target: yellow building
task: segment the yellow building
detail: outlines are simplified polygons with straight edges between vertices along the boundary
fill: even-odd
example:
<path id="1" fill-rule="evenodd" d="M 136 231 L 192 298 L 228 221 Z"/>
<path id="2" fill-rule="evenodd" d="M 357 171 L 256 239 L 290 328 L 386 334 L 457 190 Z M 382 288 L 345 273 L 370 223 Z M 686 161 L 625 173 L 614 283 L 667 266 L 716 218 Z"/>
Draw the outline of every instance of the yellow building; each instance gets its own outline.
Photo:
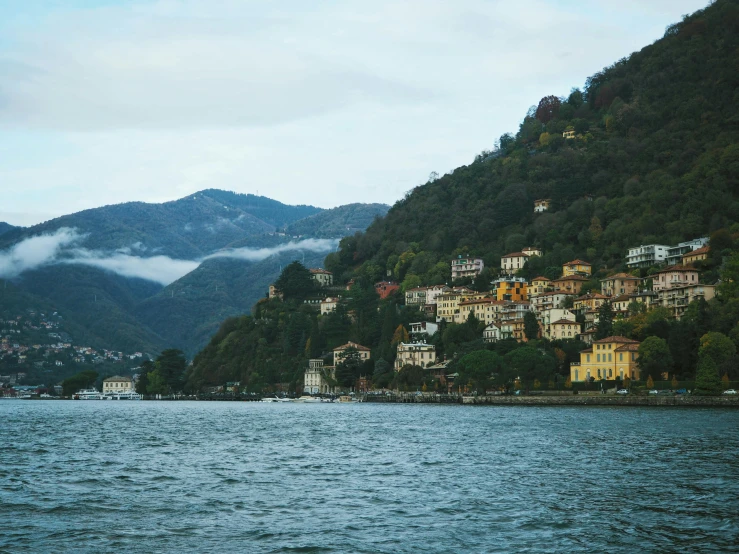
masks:
<path id="1" fill-rule="evenodd" d="M 692 265 L 694 262 L 707 260 L 710 250 L 710 246 L 704 246 L 702 247 L 682 255 L 682 265 Z"/>
<path id="2" fill-rule="evenodd" d="M 585 277 L 580 275 L 570 275 L 572 276 L 562 277 L 551 282 L 555 291 L 575 294 L 579 294 L 583 286 L 589 280 Z"/>
<path id="3" fill-rule="evenodd" d="M 618 273 L 601 280 L 601 294 L 608 296 L 615 296 L 634 293 L 638 291 L 641 280 L 640 278 L 624 273 Z"/>
<path id="4" fill-rule="evenodd" d="M 490 323 L 494 320 L 487 321 L 493 313 L 492 308 L 497 301 L 492 297 L 484 297 L 484 298 L 464 300 L 459 302 L 459 309 L 458 318 L 453 322 L 458 323 L 462 323 L 467 321 L 470 313 L 474 313 L 475 316 L 480 322 Z"/>
<path id="5" fill-rule="evenodd" d="M 589 276 L 592 272 L 592 268 L 591 264 L 587 262 L 582 260 L 577 259 L 563 264 L 563 277 L 567 277 L 573 275 L 585 275 Z"/>
<path id="6" fill-rule="evenodd" d="M 530 296 L 534 296 L 546 292 L 550 292 L 552 285 L 552 281 L 547 278 L 542 276 L 538 276 L 532 280 L 531 285 L 528 292 Z"/>
<path id="7" fill-rule="evenodd" d="M 629 378 L 639 380 L 638 354 L 639 342 L 620 336 L 613 336 L 599 340 L 593 342 L 592 347 L 580 352 L 580 362 L 571 363 L 571 373 L 570 377 L 573 382 L 582 382 L 590 379 L 599 380 L 604 379 L 611 380 Z"/>
<path id="8" fill-rule="evenodd" d="M 526 280 L 522 278 L 515 278 L 511 277 L 507 278 L 503 277 L 498 279 L 493 283 L 495 291 L 495 300 L 527 301 L 528 297 L 528 284 Z"/>
<path id="9" fill-rule="evenodd" d="M 608 300 L 608 297 L 598 293 L 589 293 L 574 300 L 573 305 L 573 310 L 578 311 L 597 310 L 604 303 Z"/>

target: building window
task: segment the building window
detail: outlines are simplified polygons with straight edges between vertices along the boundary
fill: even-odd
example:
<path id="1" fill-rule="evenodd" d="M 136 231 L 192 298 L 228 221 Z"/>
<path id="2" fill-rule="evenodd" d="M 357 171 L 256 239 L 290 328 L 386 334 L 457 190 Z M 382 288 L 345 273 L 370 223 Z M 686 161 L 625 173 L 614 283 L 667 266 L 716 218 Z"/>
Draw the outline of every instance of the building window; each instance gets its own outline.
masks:
<path id="1" fill-rule="evenodd" d="M 623 361 L 623 353 L 619 353 L 619 361 Z"/>
<path id="2" fill-rule="evenodd" d="M 610 352 L 608 355 L 608 360 L 609 362 L 612 361 L 612 356 Z"/>
<path id="3" fill-rule="evenodd" d="M 599 362 L 600 362 L 600 354 L 597 354 L 596 361 Z"/>

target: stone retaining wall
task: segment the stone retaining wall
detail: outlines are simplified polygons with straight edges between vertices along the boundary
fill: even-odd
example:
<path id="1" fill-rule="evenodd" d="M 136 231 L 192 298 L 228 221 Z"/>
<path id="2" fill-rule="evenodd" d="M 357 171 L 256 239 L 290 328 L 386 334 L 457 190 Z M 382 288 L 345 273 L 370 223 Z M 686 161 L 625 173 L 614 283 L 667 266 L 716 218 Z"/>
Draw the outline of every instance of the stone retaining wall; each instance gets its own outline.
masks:
<path id="1" fill-rule="evenodd" d="M 739 407 L 739 396 L 729 396 L 707 397 L 687 395 L 663 396 L 637 396 L 633 395 L 615 396 L 610 395 L 588 396 L 573 395 L 569 396 L 490 396 L 462 397 L 463 404 L 484 405 L 482 404 L 495 405 L 544 406 L 629 406 L 704 407 Z"/>

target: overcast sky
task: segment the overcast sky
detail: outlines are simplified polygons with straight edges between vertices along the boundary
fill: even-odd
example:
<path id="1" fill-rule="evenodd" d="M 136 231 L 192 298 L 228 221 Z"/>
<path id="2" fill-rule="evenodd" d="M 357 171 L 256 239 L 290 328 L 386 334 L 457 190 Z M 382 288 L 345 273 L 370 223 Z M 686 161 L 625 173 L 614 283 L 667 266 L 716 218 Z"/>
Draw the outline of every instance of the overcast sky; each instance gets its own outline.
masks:
<path id="1" fill-rule="evenodd" d="M 503 133 L 515 131 L 528 107 L 547 94 L 566 95 L 593 73 L 663 36 L 665 26 L 706 5 L 708 0 L 388 0 L 159 0 L 0 0 L 0 220 L 24 226 L 83 209 L 134 200 L 156 202 L 175 199 L 209 187 L 265 195 L 287 203 L 307 203 L 327 208 L 351 202 L 394 202 L 434 171 L 442 173 L 469 162 Z"/>

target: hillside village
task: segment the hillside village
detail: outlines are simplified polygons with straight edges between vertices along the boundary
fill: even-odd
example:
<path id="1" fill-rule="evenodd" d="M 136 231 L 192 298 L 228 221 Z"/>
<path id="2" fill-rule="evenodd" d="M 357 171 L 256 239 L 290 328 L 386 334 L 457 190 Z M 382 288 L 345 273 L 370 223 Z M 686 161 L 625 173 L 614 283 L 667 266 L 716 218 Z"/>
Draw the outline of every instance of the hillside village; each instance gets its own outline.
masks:
<path id="1" fill-rule="evenodd" d="M 64 329 L 63 318 L 58 312 L 48 314 L 31 308 L 21 313 L 0 320 L 0 396 L 16 396 L 20 390 L 48 391 L 60 393 L 61 388 L 59 384 L 65 377 L 86 369 L 94 369 L 100 373 L 134 372 L 139 364 L 149 357 L 140 352 L 126 353 L 76 344 L 72 336 Z"/>
<path id="2" fill-rule="evenodd" d="M 459 255 L 450 261 L 451 284 L 413 287 L 403 291 L 402 283 L 381 280 L 373 285 L 378 296 L 382 300 L 395 296 L 409 308 L 415 308 L 423 318 L 408 325 L 407 339 L 395 343 L 394 371 L 398 372 L 409 365 L 433 370 L 436 376 L 451 386 L 454 376 L 444 374 L 448 362 L 429 341 L 448 324 L 461 325 L 471 320 L 482 323 L 484 343 L 512 340 L 522 343 L 538 339 L 580 341 L 584 346 L 579 361 L 570 362 L 569 382 L 592 382 L 596 380 L 640 380 L 639 341 L 599 331 L 613 328 L 613 322 L 660 307 L 673 319 L 679 320 L 692 302 L 699 300 L 709 301 L 716 296 L 716 285 L 703 282 L 701 264 L 707 260 L 710 252 L 709 237 L 701 237 L 672 246 L 657 244 L 640 245 L 629 249 L 624 258 L 628 272 L 617 272 L 594 280 L 592 264 L 578 258 L 562 265 L 560 277 L 553 279 L 540 275 L 529 279 L 520 276 L 528 263 L 544 254 L 540 248 L 530 247 L 504 255 L 488 290 L 476 290 L 458 282 L 475 280 L 486 267 L 481 257 Z M 336 391 L 336 367 L 347 355 L 356 355 L 363 361 L 370 358 L 370 348 L 350 341 L 333 349 L 325 365 L 326 358 L 310 359 L 304 377 L 304 393 L 330 394 Z M 325 316 L 347 304 L 347 293 L 354 284 L 353 280 L 342 286 L 335 286 L 331 271 L 315 268 L 308 271 L 319 289 L 303 302 Z M 356 390 L 365 391 L 373 387 L 370 379 L 361 375 L 355 383 Z M 539 199 L 533 208 L 538 214 L 547 210 L 547 202 Z M 281 298 L 281 292 L 272 284 L 268 298 Z M 608 322 L 600 325 L 604 312 Z M 639 275 L 651 267 L 647 276 Z"/>

